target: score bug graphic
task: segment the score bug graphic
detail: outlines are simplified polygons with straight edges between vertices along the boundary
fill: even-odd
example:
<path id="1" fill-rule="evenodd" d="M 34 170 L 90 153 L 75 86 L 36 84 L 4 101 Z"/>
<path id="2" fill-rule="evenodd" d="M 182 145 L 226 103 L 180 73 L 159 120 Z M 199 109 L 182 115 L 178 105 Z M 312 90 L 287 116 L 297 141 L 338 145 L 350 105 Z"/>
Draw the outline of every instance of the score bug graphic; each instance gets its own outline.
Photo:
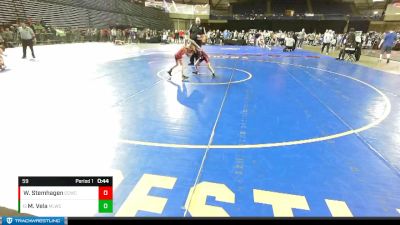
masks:
<path id="1" fill-rule="evenodd" d="M 20 213 L 26 213 L 39 216 L 57 216 L 61 215 L 70 216 L 93 216 L 97 214 L 113 213 L 113 186 L 112 177 L 19 177 L 18 204 L 18 209 Z"/>
<path id="2" fill-rule="evenodd" d="M 100 186 L 99 189 L 99 213 L 112 213 L 113 211 L 113 200 L 112 202 L 113 196 L 113 191 L 112 186 Z"/>

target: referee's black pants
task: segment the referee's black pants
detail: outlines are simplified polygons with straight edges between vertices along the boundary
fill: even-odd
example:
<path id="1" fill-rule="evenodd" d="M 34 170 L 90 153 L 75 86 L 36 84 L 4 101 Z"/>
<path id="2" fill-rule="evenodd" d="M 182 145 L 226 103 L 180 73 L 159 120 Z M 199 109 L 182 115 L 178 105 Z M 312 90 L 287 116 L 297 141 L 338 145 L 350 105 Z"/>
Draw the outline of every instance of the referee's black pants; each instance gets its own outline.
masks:
<path id="1" fill-rule="evenodd" d="M 195 59 L 196 60 L 196 62 L 199 57 L 199 56 L 197 52 L 193 54 L 192 55 L 190 59 L 190 64 L 194 64 Z M 195 40 L 195 41 L 197 44 L 198 45 L 201 47 L 202 45 L 202 41 L 200 40 Z"/>
<path id="2" fill-rule="evenodd" d="M 26 58 L 26 50 L 29 45 L 30 51 L 31 49 L 32 57 L 36 58 L 35 57 L 35 56 L 33 48 L 33 39 L 22 39 L 21 42 L 22 40 L 23 54 L 23 58 Z"/>

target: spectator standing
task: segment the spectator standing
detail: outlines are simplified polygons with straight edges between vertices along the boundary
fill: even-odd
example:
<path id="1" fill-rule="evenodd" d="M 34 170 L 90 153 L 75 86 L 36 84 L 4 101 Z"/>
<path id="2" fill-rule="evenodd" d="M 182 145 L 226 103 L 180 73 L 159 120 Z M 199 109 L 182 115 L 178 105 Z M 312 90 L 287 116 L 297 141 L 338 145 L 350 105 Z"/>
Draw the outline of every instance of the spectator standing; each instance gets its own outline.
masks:
<path id="1" fill-rule="evenodd" d="M 185 32 L 182 30 L 180 30 L 179 33 L 179 40 L 180 42 L 178 43 L 183 43 L 184 41 L 185 36 Z"/>
<path id="2" fill-rule="evenodd" d="M 315 37 L 316 39 L 315 33 L 312 33 L 309 35 L 308 36 L 309 45 L 314 46 L 315 44 L 314 45 L 315 41 Z"/>
<path id="3" fill-rule="evenodd" d="M 302 49 L 303 43 L 305 39 L 306 33 L 305 34 L 305 30 L 303 27 L 302 32 L 301 30 L 298 34 L 298 43 L 297 47 L 300 49 Z"/>
<path id="4" fill-rule="evenodd" d="M 336 49 L 337 39 L 335 35 L 334 34 L 333 32 L 332 35 L 332 39 L 330 44 L 331 48 L 331 51 L 335 51 Z"/>
<path id="5" fill-rule="evenodd" d="M 117 30 L 114 28 L 112 28 L 111 33 L 111 41 L 114 42 L 115 42 L 115 41 L 117 37 Z"/>
<path id="6" fill-rule="evenodd" d="M 35 56 L 33 48 L 33 44 L 36 39 L 35 34 L 31 28 L 27 26 L 26 25 L 25 23 L 21 23 L 21 27 L 18 28 L 19 33 L 22 44 L 23 50 L 23 57 L 21 58 L 25 59 L 26 57 L 26 50 L 29 45 L 33 59 Z"/>
<path id="7" fill-rule="evenodd" d="M 379 48 L 381 48 L 381 52 L 379 61 L 383 60 L 382 59 L 383 54 L 386 53 L 387 59 L 387 63 L 389 63 L 390 62 L 391 52 L 392 49 L 395 45 L 397 37 L 397 34 L 393 31 L 389 31 L 389 32 L 385 34 L 379 45 Z"/>
<path id="8" fill-rule="evenodd" d="M 298 34 L 297 34 L 294 32 L 291 33 L 293 40 L 294 38 L 295 42 L 293 46 L 293 50 L 295 50 L 298 42 Z"/>
<path id="9" fill-rule="evenodd" d="M 5 42 L 3 36 L 2 38 L 3 32 L 0 31 L 0 45 L 5 45 Z"/>
<path id="10" fill-rule="evenodd" d="M 3 33 L 3 37 L 5 46 L 3 47 L 10 48 L 14 46 L 12 46 L 13 38 L 13 34 L 10 30 L 10 28 L 6 28 L 6 29 Z"/>
<path id="11" fill-rule="evenodd" d="M 331 41 L 332 40 L 332 36 L 330 30 L 326 30 L 326 31 L 323 36 L 323 45 L 321 49 L 321 52 L 322 54 L 325 48 L 326 47 L 327 47 L 326 52 L 327 56 L 328 55 Z"/>
<path id="12" fill-rule="evenodd" d="M 179 43 L 180 41 L 180 34 L 178 30 L 175 30 L 174 35 L 174 43 Z"/>

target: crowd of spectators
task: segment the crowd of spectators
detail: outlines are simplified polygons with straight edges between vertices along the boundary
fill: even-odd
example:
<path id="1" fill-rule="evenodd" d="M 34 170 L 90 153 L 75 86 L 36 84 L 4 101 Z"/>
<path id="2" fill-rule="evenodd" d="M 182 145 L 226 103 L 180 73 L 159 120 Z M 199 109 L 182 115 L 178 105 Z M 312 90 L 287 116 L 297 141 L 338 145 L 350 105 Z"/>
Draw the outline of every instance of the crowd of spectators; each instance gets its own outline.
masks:
<path id="1" fill-rule="evenodd" d="M 147 28 L 136 28 L 133 26 L 112 25 L 104 28 L 90 28 L 72 27 L 62 28 L 50 26 L 42 19 L 39 21 L 34 21 L 30 20 L 26 21 L 26 25 L 32 29 L 36 35 L 36 44 L 53 44 L 66 43 L 89 42 L 114 42 L 117 40 L 122 41 L 125 43 L 139 43 L 144 42 L 157 43 L 161 42 L 165 33 L 168 33 L 167 40 L 168 42 L 176 36 L 181 36 L 181 39 L 178 38 L 176 42 L 182 43 L 185 32 L 183 31 L 177 31 L 173 32 L 164 30 L 158 30 Z M 21 45 L 21 41 L 18 34 L 18 28 L 22 24 L 18 21 L 11 24 L 0 24 L 0 41 L 8 48 L 16 47 Z"/>
<path id="2" fill-rule="evenodd" d="M 80 28 L 74 27 L 64 28 L 60 28 L 49 26 L 43 19 L 35 22 L 28 20 L 26 24 L 35 32 L 37 44 L 69 43 L 84 42 L 114 42 L 118 40 L 124 43 L 182 43 L 187 34 L 186 30 L 157 30 L 146 28 L 135 28 L 132 26 L 112 26 L 105 28 Z M 298 32 L 288 31 L 272 31 L 251 29 L 247 30 L 220 30 L 210 30 L 206 33 L 207 39 L 207 44 L 214 45 L 234 44 L 249 45 L 258 45 L 262 38 L 262 43 L 268 46 L 285 46 L 285 39 L 292 36 L 296 41 L 296 47 L 300 48 L 304 45 L 325 47 L 328 40 L 329 44 L 327 51 L 333 50 L 338 48 L 337 44 L 342 41 L 344 34 L 340 33 L 336 34 L 333 30 L 328 30 L 324 33 L 319 33 L 315 32 L 307 33 L 303 30 Z M 22 43 L 19 39 L 18 30 L 20 23 L 0 25 L 0 41 L 8 48 L 19 46 Z M 362 33 L 356 31 L 358 40 L 361 48 L 370 49 L 377 49 L 380 42 L 385 33 L 374 32 Z M 400 32 L 396 32 L 399 38 L 393 50 L 400 50 Z"/>
<path id="3" fill-rule="evenodd" d="M 230 41 L 238 41 L 235 43 L 243 43 L 246 45 L 257 45 L 257 39 L 263 38 L 265 43 L 270 46 L 280 46 L 284 45 L 284 39 L 290 36 L 294 36 L 303 40 L 303 42 L 300 46 L 304 44 L 312 46 L 323 46 L 325 36 L 325 42 L 328 38 L 331 47 L 336 48 L 338 43 L 342 41 L 344 34 L 340 33 L 336 34 L 333 30 L 328 30 L 324 33 L 316 33 L 318 32 L 307 33 L 304 31 L 295 32 L 291 31 L 272 31 L 251 29 L 247 31 L 244 30 L 240 31 L 222 30 L 224 31 L 216 30 L 209 30 L 207 33 L 208 44 L 213 44 L 222 45 L 228 43 L 233 43 Z M 384 35 L 384 33 L 375 32 L 373 31 L 367 33 L 357 32 L 356 30 L 358 40 L 361 44 L 362 48 L 377 49 L 380 42 Z M 397 43 L 394 50 L 400 50 L 400 31 L 397 32 L 398 38 Z M 327 38 L 328 34 L 331 37 Z"/>

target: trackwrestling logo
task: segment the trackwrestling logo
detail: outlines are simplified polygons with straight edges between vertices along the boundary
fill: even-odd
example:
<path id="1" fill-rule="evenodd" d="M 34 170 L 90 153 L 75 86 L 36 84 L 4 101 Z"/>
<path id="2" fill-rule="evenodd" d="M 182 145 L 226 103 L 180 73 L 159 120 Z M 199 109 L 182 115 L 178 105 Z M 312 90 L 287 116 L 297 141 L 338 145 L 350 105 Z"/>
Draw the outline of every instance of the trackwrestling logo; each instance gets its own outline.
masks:
<path id="1" fill-rule="evenodd" d="M 64 225 L 64 222 L 65 218 L 63 217 L 2 217 L 3 224 L 9 224 L 7 225 L 16 224 L 14 225 L 22 224 L 26 225 L 37 224 L 57 224 Z"/>

